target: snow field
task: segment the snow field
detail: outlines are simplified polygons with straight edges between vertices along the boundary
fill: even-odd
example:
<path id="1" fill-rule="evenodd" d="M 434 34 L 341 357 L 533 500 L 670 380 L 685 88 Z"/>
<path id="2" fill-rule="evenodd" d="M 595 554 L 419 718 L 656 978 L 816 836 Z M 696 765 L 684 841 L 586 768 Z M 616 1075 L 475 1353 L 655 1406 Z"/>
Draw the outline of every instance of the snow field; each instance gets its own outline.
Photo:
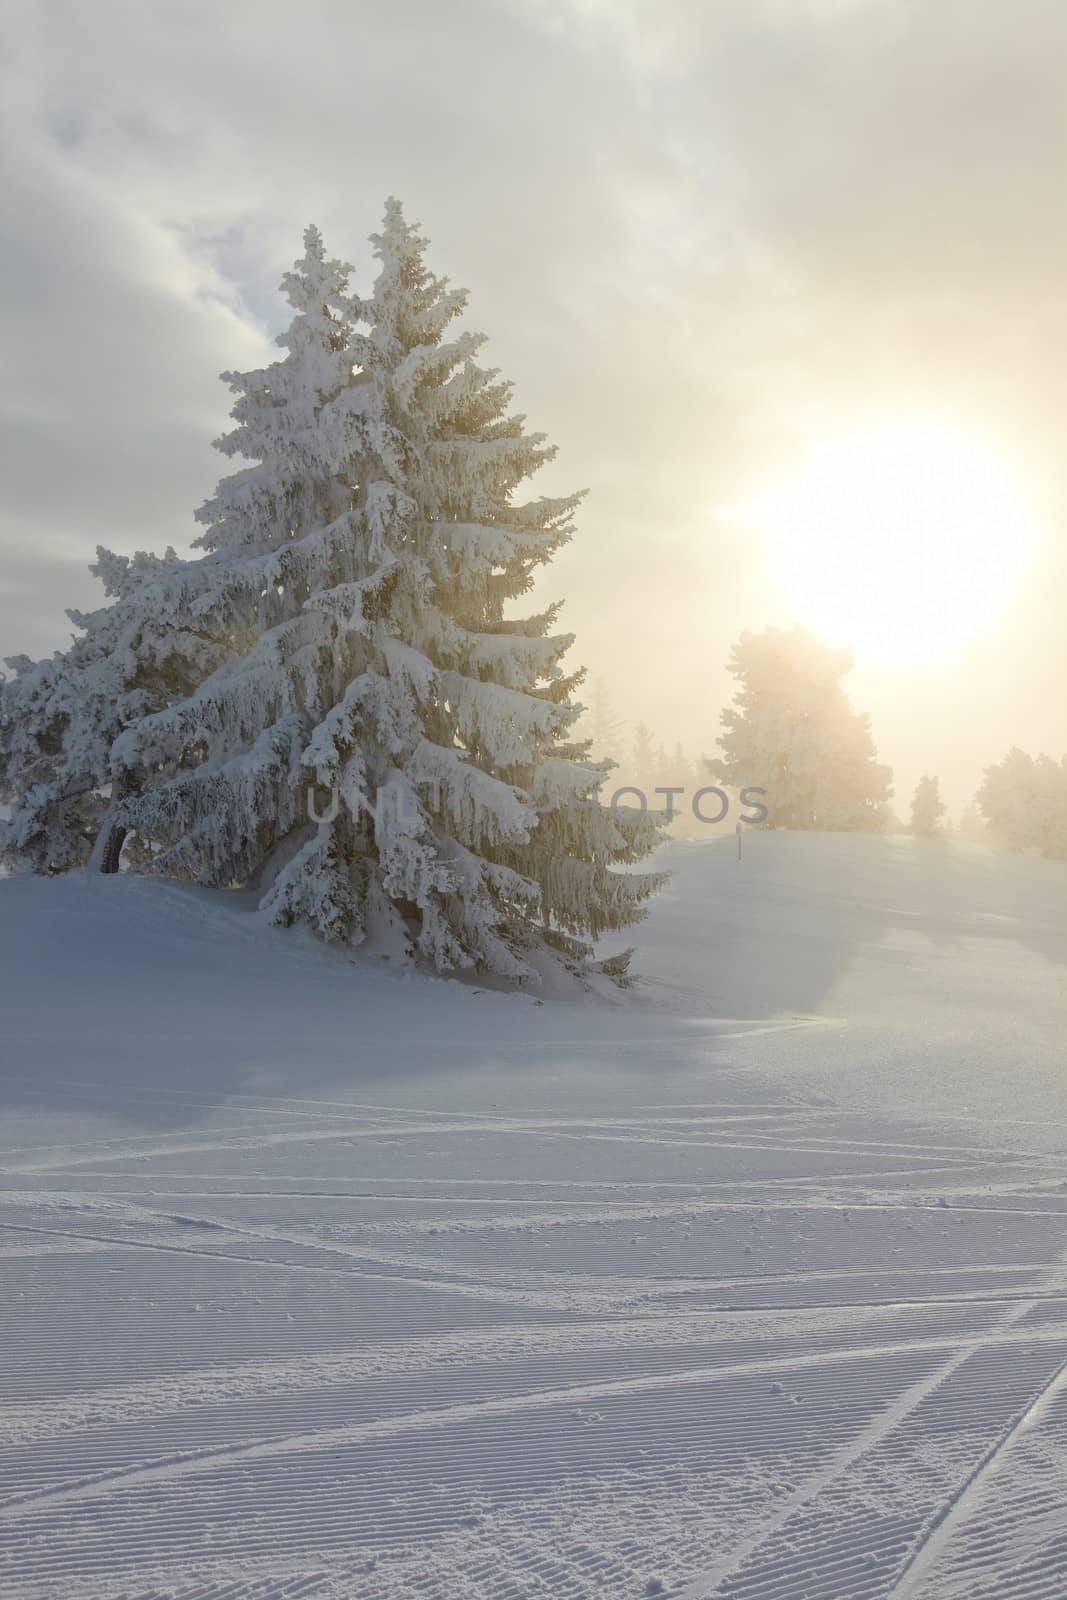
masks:
<path id="1" fill-rule="evenodd" d="M 0 884 L 0 968 L 5 976 L 0 1296 L 0 1593 L 4 1600 L 401 1600 L 512 1600 L 661 1595 L 704 1600 L 1060 1600 L 1067 1589 L 1067 1521 L 1062 1510 L 1067 1347 L 1062 1029 L 1067 874 L 1056 865 L 904 840 L 753 835 L 739 867 L 728 842 L 668 848 L 674 883 L 641 932 L 646 989 L 624 1005 L 546 1002 L 391 974 L 263 928 L 242 898 L 91 877 Z"/>

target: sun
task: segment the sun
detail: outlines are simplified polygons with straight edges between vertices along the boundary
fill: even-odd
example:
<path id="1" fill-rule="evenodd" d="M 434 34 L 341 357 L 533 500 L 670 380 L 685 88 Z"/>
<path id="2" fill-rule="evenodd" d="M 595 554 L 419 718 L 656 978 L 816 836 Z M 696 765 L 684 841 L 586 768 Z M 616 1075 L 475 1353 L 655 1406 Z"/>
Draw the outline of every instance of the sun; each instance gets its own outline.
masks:
<path id="1" fill-rule="evenodd" d="M 1035 522 L 1024 481 L 1004 458 L 976 438 L 940 422 L 893 422 L 826 440 L 782 484 L 745 505 L 745 520 L 765 535 L 772 577 L 798 620 L 829 643 L 852 645 L 864 658 L 892 664 L 920 663 L 955 654 L 987 633 L 1008 613 L 1032 558 L 1036 542 Z"/>

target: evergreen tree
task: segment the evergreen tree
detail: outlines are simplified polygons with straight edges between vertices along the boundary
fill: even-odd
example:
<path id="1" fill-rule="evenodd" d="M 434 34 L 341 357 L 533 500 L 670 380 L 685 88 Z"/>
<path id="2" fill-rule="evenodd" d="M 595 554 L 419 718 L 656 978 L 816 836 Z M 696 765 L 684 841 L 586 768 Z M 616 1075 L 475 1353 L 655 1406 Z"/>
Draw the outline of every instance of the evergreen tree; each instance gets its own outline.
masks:
<path id="1" fill-rule="evenodd" d="M 651 731 L 643 721 L 638 723 L 635 730 L 631 761 L 632 776 L 634 784 L 650 796 L 656 784 L 656 757 Z"/>
<path id="2" fill-rule="evenodd" d="M 889 818 L 891 771 L 877 762 L 868 716 L 853 713 L 839 680 L 852 664 L 851 652 L 826 648 L 802 629 L 782 630 L 770 628 L 759 634 L 743 633 L 730 655 L 729 670 L 740 684 L 732 705 L 721 714 L 724 731 L 717 741 L 724 755 L 707 763 L 716 780 L 737 788 L 753 786 L 763 788 L 769 826 L 794 829 L 883 831 Z"/>
<path id="3" fill-rule="evenodd" d="M 186 693 L 129 720 L 110 748 L 111 828 L 136 832 L 149 870 L 215 885 L 257 885 L 271 917 L 355 943 L 383 931 L 441 969 L 476 967 L 516 980 L 535 976 L 547 960 L 586 958 L 589 939 L 636 920 L 661 875 L 626 872 L 656 841 L 652 820 L 610 813 L 595 801 L 602 770 L 572 734 L 580 673 L 568 675 L 560 664 L 572 636 L 551 632 L 559 607 L 522 619 L 504 613 L 570 534 L 578 496 L 516 503 L 513 491 L 554 452 L 507 410 L 511 387 L 474 361 L 483 339 L 467 331 L 445 338 L 466 297 L 427 271 L 423 241 L 391 200 L 382 233 L 372 239 L 381 269 L 368 303 L 346 295 L 344 265 L 325 260 L 317 233 L 309 231 L 305 259 L 284 283 L 298 316 L 282 342 L 290 355 L 264 372 L 230 376 L 237 427 L 219 446 L 254 463 L 227 478 L 202 513 L 205 556 L 142 597 L 171 622 L 193 616 L 224 635 L 225 659 Z M 309 787 L 333 792 L 335 802 L 309 816 Z"/>
<path id="4" fill-rule="evenodd" d="M 622 761 L 624 746 L 624 724 L 616 713 L 605 679 L 599 677 L 594 684 L 589 697 L 589 712 L 582 726 L 588 733 L 592 753 L 600 760 L 609 760 L 617 765 Z"/>
<path id="5" fill-rule="evenodd" d="M 938 777 L 924 775 L 917 786 L 911 805 L 911 833 L 919 837 L 933 837 L 943 832 L 942 821 L 947 809 L 940 798 Z"/>
<path id="6" fill-rule="evenodd" d="M 987 768 L 975 802 L 994 840 L 1014 850 L 1035 851 L 1049 858 L 1067 859 L 1067 756 L 1059 763 L 1043 753 L 1035 758 L 1015 746 L 1002 761 Z"/>
<path id="7" fill-rule="evenodd" d="M 9 807 L 9 818 L 0 822 L 0 863 L 14 869 L 24 865 L 37 872 L 60 871 L 85 865 L 97 833 L 105 801 L 101 792 L 109 740 L 93 738 L 97 722 L 62 669 L 60 654 L 36 663 L 24 656 L 6 658 L 12 676 L 0 676 L 0 802 Z"/>
<path id="8" fill-rule="evenodd" d="M 300 535 L 322 521 L 322 507 L 339 505 L 337 465 L 352 448 L 352 408 L 324 411 L 325 402 L 351 386 L 346 265 L 327 259 L 315 228 L 305 234 L 305 256 L 281 284 L 297 314 L 278 342 L 289 354 L 264 371 L 222 375 L 240 397 L 233 411 L 240 427 L 216 443 L 222 453 L 243 455 L 256 463 L 232 475 L 196 516 L 209 530 L 196 542 L 210 553 L 203 560 L 180 560 L 171 549 L 161 558 L 139 552 L 132 560 L 99 548 L 93 570 L 115 602 L 92 613 L 67 613 L 83 634 L 67 652 L 35 665 L 21 659 L 0 700 L 0 792 L 12 802 L 12 817 L 0 837 L 6 859 L 39 870 L 61 870 L 89 863 L 116 871 L 136 799 L 200 760 L 197 743 L 182 739 L 139 756 L 119 735 L 190 696 L 210 675 L 240 658 L 308 584 L 302 565 L 315 555 Z M 220 805 L 227 776 L 221 771 L 215 778 Z"/>
<path id="9" fill-rule="evenodd" d="M 976 806 L 972 803 L 963 808 L 958 823 L 957 834 L 962 843 L 988 843 L 988 832 Z"/>

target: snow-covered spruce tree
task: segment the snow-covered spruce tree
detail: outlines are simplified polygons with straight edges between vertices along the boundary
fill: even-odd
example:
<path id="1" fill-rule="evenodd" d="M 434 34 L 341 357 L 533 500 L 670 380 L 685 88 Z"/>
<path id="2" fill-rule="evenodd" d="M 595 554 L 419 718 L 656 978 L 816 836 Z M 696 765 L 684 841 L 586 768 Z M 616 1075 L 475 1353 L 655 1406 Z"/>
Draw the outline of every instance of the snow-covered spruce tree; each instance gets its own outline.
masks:
<path id="1" fill-rule="evenodd" d="M 25 656 L 6 658 L 12 676 L 0 679 L 0 803 L 9 808 L 9 818 L 0 821 L 0 864 L 15 869 L 24 867 L 37 872 L 58 871 L 85 865 L 97 833 L 105 802 L 99 791 L 113 728 L 102 739 L 95 737 L 96 719 L 89 708 L 71 691 L 60 654 L 35 663 Z"/>
<path id="2" fill-rule="evenodd" d="M 116 743 L 122 731 L 185 699 L 220 666 L 240 658 L 286 609 L 283 599 L 287 583 L 298 590 L 317 551 L 299 539 L 310 528 L 318 530 L 340 502 L 336 466 L 352 448 L 343 407 L 334 408 L 324 426 L 323 403 L 349 387 L 347 265 L 326 259 L 319 233 L 311 228 L 305 236 L 305 256 L 282 284 L 297 315 L 279 342 L 289 353 L 264 371 L 223 376 L 240 397 L 233 411 L 240 426 L 217 443 L 225 453 L 250 456 L 256 464 L 233 475 L 197 515 L 209 531 L 197 542 L 211 553 L 198 561 L 138 554 L 131 560 L 99 548 L 93 570 L 114 602 L 92 613 L 67 613 L 82 633 L 68 651 L 36 664 L 20 659 L 9 662 L 18 675 L 4 684 L 0 701 L 0 794 L 13 811 L 0 839 L 6 860 L 41 872 L 92 864 L 116 871 L 132 811 L 127 802 L 169 782 L 203 753 L 183 743 L 139 756 Z"/>
<path id="3" fill-rule="evenodd" d="M 891 771 L 877 762 L 868 716 L 853 712 L 839 681 L 853 661 L 849 651 L 826 648 L 803 629 L 782 630 L 769 628 L 758 634 L 744 633 L 733 648 L 728 669 L 740 684 L 732 705 L 721 714 L 724 731 L 717 741 L 724 755 L 706 763 L 714 778 L 729 785 L 762 787 L 769 814 L 767 826 L 794 829 L 882 831 L 888 824 Z"/>
<path id="4" fill-rule="evenodd" d="M 706 836 L 709 825 L 701 822 L 692 808 L 692 801 L 697 791 L 706 784 L 702 767 L 698 772 L 687 756 L 684 748 L 679 740 L 675 745 L 667 764 L 667 769 L 660 782 L 680 792 L 673 795 L 669 801 L 661 797 L 661 803 L 669 803 L 673 812 L 673 832 L 676 837 L 691 838 Z"/>
<path id="5" fill-rule="evenodd" d="M 572 638 L 551 632 L 559 606 L 522 620 L 504 612 L 568 537 L 578 496 L 516 503 L 513 491 L 553 453 L 507 411 L 511 388 L 473 360 L 483 340 L 467 331 L 445 338 L 466 297 L 424 267 L 424 242 L 392 200 L 374 245 L 381 267 L 370 301 L 342 303 L 337 325 L 358 323 L 335 361 L 324 355 L 314 405 L 336 385 L 308 424 L 306 473 L 279 549 L 275 498 L 250 495 L 245 473 L 223 482 L 213 504 L 209 548 L 272 552 L 262 571 L 269 611 L 242 651 L 183 700 L 130 726 L 114 744 L 113 769 L 154 775 L 150 784 L 122 801 L 120 822 L 153 844 L 153 870 L 216 885 L 255 884 L 275 921 L 307 923 L 325 937 L 355 943 L 386 932 L 441 970 L 472 967 L 512 979 L 535 978 L 544 958 L 582 959 L 588 938 L 635 921 L 661 876 L 612 870 L 641 860 L 657 837 L 651 818 L 616 815 L 596 803 L 602 770 L 569 731 L 581 711 L 560 661 Z M 256 374 L 235 411 L 240 426 L 223 447 L 257 457 L 262 396 L 274 390 Z M 310 787 L 337 797 L 309 820 Z"/>
<path id="6" fill-rule="evenodd" d="M 1040 754 L 1035 758 L 1015 746 L 1000 763 L 987 768 L 976 796 L 977 807 L 988 826 L 988 836 L 995 842 L 1018 851 L 1035 851 L 1048 858 L 1067 859 L 1067 755 L 1060 764 L 1048 755 Z"/>
<path id="7" fill-rule="evenodd" d="M 114 839 L 114 858 L 102 847 L 114 837 L 105 822 L 115 798 L 110 762 L 111 745 L 127 721 L 157 709 L 188 690 L 217 666 L 227 653 L 224 640 L 164 616 L 158 599 L 175 580 L 180 585 L 188 565 L 169 549 L 162 558 L 138 552 L 131 560 L 99 548 L 92 570 L 114 602 L 90 613 L 67 611 L 79 632 L 69 649 L 35 663 L 24 657 L 7 659 L 15 675 L 0 686 L 0 797 L 10 806 L 10 819 L 0 826 L 0 857 L 10 866 L 51 873 L 87 865 L 96 846 L 109 870 L 117 868 L 121 837 Z"/>
<path id="8" fill-rule="evenodd" d="M 942 821 L 947 809 L 940 796 L 937 776 L 924 775 L 917 786 L 911 804 L 911 833 L 919 837 L 934 837 L 942 833 Z"/>
<path id="9" fill-rule="evenodd" d="M 975 805 L 971 803 L 964 807 L 960 815 L 957 827 L 957 835 L 961 842 L 975 844 L 989 844 L 989 832 Z"/>

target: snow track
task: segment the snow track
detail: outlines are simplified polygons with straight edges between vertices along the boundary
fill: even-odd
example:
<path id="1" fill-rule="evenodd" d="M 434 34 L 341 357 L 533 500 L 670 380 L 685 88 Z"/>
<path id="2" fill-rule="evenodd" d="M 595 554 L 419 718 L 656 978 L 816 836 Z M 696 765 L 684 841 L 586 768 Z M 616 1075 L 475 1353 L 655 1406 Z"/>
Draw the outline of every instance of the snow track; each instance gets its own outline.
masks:
<path id="1" fill-rule="evenodd" d="M 991 1010 L 972 1029 L 917 996 L 925 967 L 893 957 L 897 999 L 889 1004 L 878 942 L 825 994 L 825 1028 L 812 993 L 723 1022 L 666 1003 L 620 1008 L 544 1005 L 328 964 L 242 927 L 231 946 L 201 900 L 123 884 L 90 891 L 104 930 L 154 997 L 124 1040 L 97 1019 L 74 957 L 55 1021 L 30 991 L 12 1013 L 0 1156 L 0 1597 L 4 1600 L 722 1600 L 1060 1600 L 1067 1591 L 1067 1197 L 1062 1087 L 1048 1084 L 1056 1065 L 1062 967 L 1043 920 L 1039 955 L 1010 946 L 959 953 L 954 981 L 969 994 L 997 989 L 1005 960 L 1026 975 L 1030 1025 L 1007 1092 L 983 1060 L 983 1037 L 1010 1049 Z M 150 964 L 180 956 L 212 1022 L 193 1027 Z M 33 960 L 33 915 L 3 956 L 10 972 Z M 773 900 L 781 859 L 768 855 L 765 895 L 747 911 L 755 926 Z M 203 955 L 181 916 L 214 929 Z M 714 896 L 698 881 L 673 914 Z M 225 1019 L 253 991 L 262 1009 Z M 65 886 L 34 885 L 45 904 Z"/>

